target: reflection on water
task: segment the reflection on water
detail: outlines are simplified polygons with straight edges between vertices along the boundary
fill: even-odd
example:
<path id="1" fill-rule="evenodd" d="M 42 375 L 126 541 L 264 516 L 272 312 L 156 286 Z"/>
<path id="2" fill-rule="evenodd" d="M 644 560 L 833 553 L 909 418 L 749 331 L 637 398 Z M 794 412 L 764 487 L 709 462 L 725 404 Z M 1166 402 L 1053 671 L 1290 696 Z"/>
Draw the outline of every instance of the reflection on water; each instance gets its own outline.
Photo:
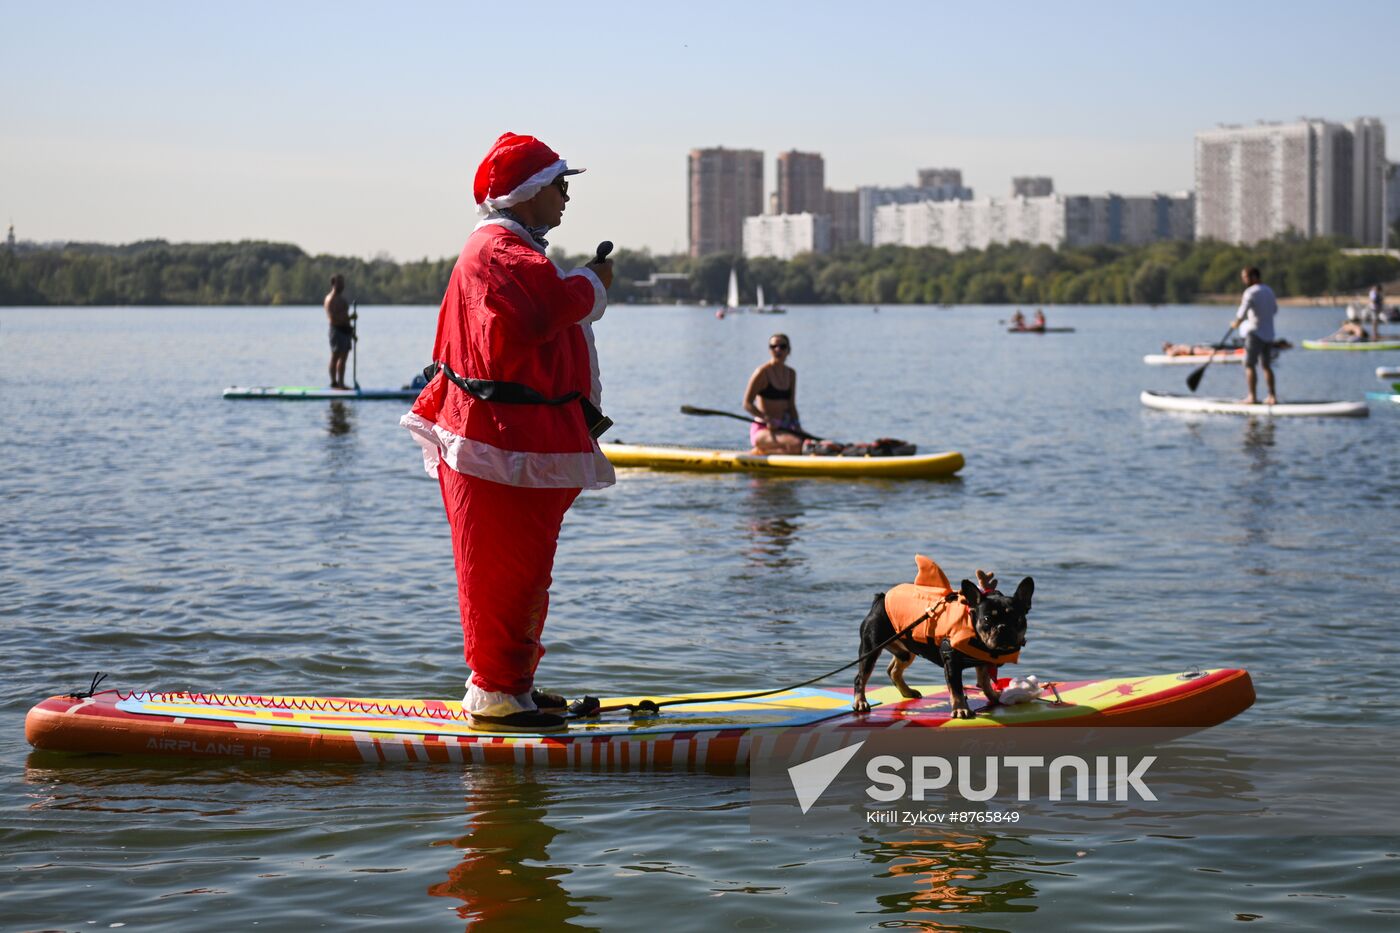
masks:
<path id="1" fill-rule="evenodd" d="M 805 559 L 801 554 L 789 553 L 793 545 L 798 542 L 802 525 L 800 520 L 807 511 L 801 497 L 808 484 L 775 477 L 755 477 L 749 481 L 744 501 L 742 526 L 751 541 L 746 553 L 749 563 L 778 570 L 791 569 L 804 563 Z"/>
<path id="2" fill-rule="evenodd" d="M 558 879 L 570 869 L 548 865 L 548 848 L 564 831 L 544 821 L 550 805 L 550 792 L 527 772 L 490 768 L 465 774 L 466 803 L 469 814 L 465 834 L 434 844 L 452 846 L 462 851 L 461 861 L 449 870 L 447 879 L 426 889 L 430 896 L 454 898 L 463 902 L 456 912 L 473 931 L 507 930 L 596 929 L 567 922 L 586 913 L 577 899 L 572 899 Z"/>
<path id="3" fill-rule="evenodd" d="M 329 434 L 336 436 L 348 434 L 353 430 L 353 407 L 338 399 L 333 399 L 329 403 L 327 430 Z"/>
<path id="4" fill-rule="evenodd" d="M 986 883 L 989 878 L 1004 874 L 1023 859 L 994 851 L 999 838 L 992 836 L 971 836 L 948 833 L 919 839 L 887 841 L 864 837 L 865 851 L 874 865 L 887 867 L 882 876 L 907 881 L 907 890 L 880 895 L 876 898 L 881 913 L 916 914 L 927 912 L 950 913 L 1025 913 L 1037 910 L 1034 904 L 1016 902 L 1036 896 L 1037 890 L 1028 880 L 1018 878 L 995 884 Z M 940 921 L 921 921 L 911 917 L 917 928 L 930 930 L 967 928 L 961 922 L 947 927 Z"/>
<path id="5" fill-rule="evenodd" d="M 1243 499 L 1247 505 L 1241 520 L 1244 533 L 1244 543 L 1251 546 L 1265 545 L 1273 541 L 1276 523 L 1274 516 L 1278 509 L 1276 498 L 1280 492 L 1273 478 L 1277 468 L 1273 454 L 1275 446 L 1275 418 L 1247 418 L 1243 438 L 1243 449 L 1248 467 L 1248 474 L 1241 478 Z M 1249 574 L 1257 576 L 1270 576 L 1271 568 L 1263 563 L 1248 568 Z"/>
<path id="6" fill-rule="evenodd" d="M 1267 465 L 1266 455 L 1267 449 L 1275 447 L 1275 421 L 1271 418 L 1257 419 L 1251 418 L 1246 421 L 1246 429 L 1244 437 L 1244 449 L 1252 455 L 1258 455 L 1254 458 L 1256 464 Z"/>

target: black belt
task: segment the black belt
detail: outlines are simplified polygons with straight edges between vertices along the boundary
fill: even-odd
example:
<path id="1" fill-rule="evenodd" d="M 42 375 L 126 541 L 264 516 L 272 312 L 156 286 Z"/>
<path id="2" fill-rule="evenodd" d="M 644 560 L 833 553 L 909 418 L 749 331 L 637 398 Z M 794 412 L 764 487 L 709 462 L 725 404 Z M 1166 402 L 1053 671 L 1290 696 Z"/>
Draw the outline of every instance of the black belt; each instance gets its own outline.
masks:
<path id="1" fill-rule="evenodd" d="M 458 375 L 446 364 L 435 362 L 424 369 L 424 375 L 430 381 L 440 369 L 448 380 L 478 400 L 501 404 L 525 404 L 559 406 L 576 401 L 580 406 L 591 438 L 596 439 L 613 426 L 613 421 L 606 416 L 581 392 L 573 391 L 554 398 L 549 398 L 530 386 L 512 382 L 469 378 Z"/>

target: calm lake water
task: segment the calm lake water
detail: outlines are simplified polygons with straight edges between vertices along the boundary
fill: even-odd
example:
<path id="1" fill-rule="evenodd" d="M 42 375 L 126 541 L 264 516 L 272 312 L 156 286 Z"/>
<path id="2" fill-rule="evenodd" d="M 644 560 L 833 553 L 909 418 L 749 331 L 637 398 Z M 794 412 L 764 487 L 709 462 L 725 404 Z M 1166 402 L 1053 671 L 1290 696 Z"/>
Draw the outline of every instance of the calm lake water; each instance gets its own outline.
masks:
<path id="1" fill-rule="evenodd" d="M 33 755 L 22 737 L 24 712 L 42 697 L 86 686 L 94 669 L 112 672 L 110 686 L 373 696 L 460 696 L 464 676 L 451 554 L 437 489 L 398 418 L 406 403 L 223 402 L 225 385 L 323 382 L 327 329 L 319 308 L 0 309 L 0 650 L 0 898 L 2 929 L 358 929 L 846 930 L 885 928 L 996 930 L 1212 929 L 1251 920 L 1302 929 L 1394 929 L 1400 920 L 1400 839 L 1379 837 L 1200 838 L 1122 833 L 1091 837 L 868 832 L 782 841 L 750 834 L 746 779 L 713 775 L 582 773 L 418 766 L 288 767 Z M 680 404 L 734 410 L 773 329 L 791 334 L 805 426 L 818 435 L 861 440 L 887 434 L 967 455 L 961 478 L 943 483 L 795 480 L 622 471 L 614 488 L 581 496 L 561 535 L 541 684 L 571 693 L 616 694 L 756 688 L 804 679 L 856 655 L 857 627 L 875 590 L 912 577 L 914 552 L 931 554 L 957 579 L 980 566 L 1037 579 L 1024 671 L 1064 679 L 1230 665 L 1250 668 L 1259 694 L 1250 724 L 1400 723 L 1395 699 L 1400 407 L 1375 404 L 1369 420 L 1186 418 L 1141 409 L 1141 388 L 1182 391 L 1189 368 L 1142 365 L 1164 340 L 1216 340 L 1230 308 L 1051 308 L 1048 316 L 1077 334 L 1010 337 L 999 323 L 1012 308 L 797 307 L 785 317 L 715 317 L 705 308 L 621 308 L 597 325 L 611 440 L 739 446 L 743 424 L 677 414 Z M 400 385 L 428 360 L 436 308 L 362 308 L 360 384 Z M 1400 355 L 1292 352 L 1278 366 L 1283 398 L 1360 398 Z M 1279 331 L 1296 343 L 1335 329 L 1336 310 L 1284 309 Z M 1239 366 L 1211 366 L 1200 395 L 1242 395 Z"/>

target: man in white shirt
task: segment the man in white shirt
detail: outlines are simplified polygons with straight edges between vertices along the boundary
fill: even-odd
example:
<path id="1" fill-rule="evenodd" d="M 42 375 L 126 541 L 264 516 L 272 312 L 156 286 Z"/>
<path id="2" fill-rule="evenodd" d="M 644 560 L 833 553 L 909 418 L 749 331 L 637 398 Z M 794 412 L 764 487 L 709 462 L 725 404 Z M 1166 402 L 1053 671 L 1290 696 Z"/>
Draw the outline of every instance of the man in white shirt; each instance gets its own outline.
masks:
<path id="1" fill-rule="evenodd" d="M 1245 359 L 1244 364 L 1247 389 L 1245 404 L 1257 404 L 1255 364 L 1262 368 L 1265 376 L 1267 392 L 1265 404 L 1272 405 L 1277 403 L 1272 362 L 1275 341 L 1274 320 L 1277 310 L 1277 301 L 1270 287 L 1261 283 L 1260 269 L 1251 266 L 1241 270 L 1241 279 L 1246 286 L 1238 313 L 1231 326 L 1232 331 L 1237 325 L 1245 343 Z"/>

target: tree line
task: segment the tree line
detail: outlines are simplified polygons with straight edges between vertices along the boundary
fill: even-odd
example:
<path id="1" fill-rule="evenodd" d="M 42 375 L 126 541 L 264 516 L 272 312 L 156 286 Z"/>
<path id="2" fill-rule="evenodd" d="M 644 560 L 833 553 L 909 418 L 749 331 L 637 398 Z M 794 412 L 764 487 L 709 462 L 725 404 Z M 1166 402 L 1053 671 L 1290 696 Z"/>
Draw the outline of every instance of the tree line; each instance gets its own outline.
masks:
<path id="1" fill-rule="evenodd" d="M 769 300 L 790 304 L 868 303 L 873 304 L 1144 304 L 1189 303 L 1204 295 L 1238 291 L 1240 267 L 1257 264 L 1280 297 L 1353 293 L 1400 276 L 1400 262 L 1384 256 L 1348 256 L 1341 241 L 1287 236 L 1248 247 L 1208 241 L 1055 249 L 1016 243 L 957 253 L 931 248 L 849 245 L 826 255 L 806 254 L 789 261 L 714 255 L 699 258 L 653 255 L 645 250 L 617 250 L 613 302 L 652 301 L 655 291 L 642 284 L 655 273 L 680 273 L 686 277 L 674 298 L 708 304 L 723 303 L 731 269 L 737 270 L 743 294 L 751 298 L 760 284 Z M 121 246 L 76 243 L 51 246 L 24 244 L 0 251 L 0 305 L 319 305 L 333 273 L 345 275 L 353 299 L 370 304 L 439 304 L 455 258 L 408 262 L 308 254 L 295 245 L 259 241 L 173 244 L 155 239 Z M 550 254 L 566 268 L 584 263 L 591 257 L 554 251 Z"/>
<path id="2" fill-rule="evenodd" d="M 399 263 L 389 260 L 307 254 L 296 245 L 258 241 L 174 244 L 156 239 L 119 246 L 75 243 L 52 246 L 17 245 L 13 251 L 0 251 L 0 305 L 319 305 L 329 289 L 330 276 L 337 272 L 345 276 L 357 301 L 376 304 L 439 304 L 455 258 Z"/>

